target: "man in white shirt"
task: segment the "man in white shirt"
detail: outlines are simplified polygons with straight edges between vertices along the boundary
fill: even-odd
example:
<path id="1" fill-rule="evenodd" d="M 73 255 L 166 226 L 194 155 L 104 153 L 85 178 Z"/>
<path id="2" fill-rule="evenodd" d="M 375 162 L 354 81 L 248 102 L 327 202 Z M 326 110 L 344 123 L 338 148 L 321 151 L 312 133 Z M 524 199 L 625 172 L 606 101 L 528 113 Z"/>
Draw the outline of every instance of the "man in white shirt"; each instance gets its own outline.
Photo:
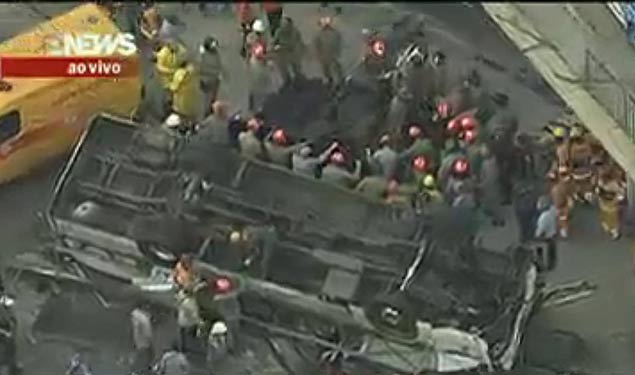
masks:
<path id="1" fill-rule="evenodd" d="M 545 270 L 551 271 L 555 268 L 557 261 L 557 253 L 556 240 L 558 233 L 557 208 L 550 201 L 548 197 L 544 196 L 539 199 L 537 208 L 540 213 L 537 220 L 535 235 L 535 238 L 545 242 L 547 254 L 546 255 L 546 262 L 544 256 L 544 251 L 542 247 L 538 247 L 538 257 L 542 266 L 545 266 Z"/>
<path id="2" fill-rule="evenodd" d="M 141 375 L 149 373 L 154 358 L 153 345 L 153 332 L 150 314 L 142 308 L 139 304 L 131 313 L 131 320 L 133 337 L 134 351 L 134 357 L 132 365 L 132 371 Z"/>

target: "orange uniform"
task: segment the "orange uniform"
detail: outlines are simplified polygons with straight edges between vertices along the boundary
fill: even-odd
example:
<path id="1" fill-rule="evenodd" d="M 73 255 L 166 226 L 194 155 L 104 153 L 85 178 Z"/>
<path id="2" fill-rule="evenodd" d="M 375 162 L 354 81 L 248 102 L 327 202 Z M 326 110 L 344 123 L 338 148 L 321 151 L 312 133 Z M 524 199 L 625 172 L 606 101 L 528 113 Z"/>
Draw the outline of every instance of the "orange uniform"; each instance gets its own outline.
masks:
<path id="1" fill-rule="evenodd" d="M 569 180 L 564 176 L 560 176 L 557 180 L 553 182 L 550 192 L 551 197 L 555 207 L 556 207 L 558 216 L 558 225 L 561 237 L 565 238 L 568 237 L 569 227 L 570 211 L 572 207 L 570 196 Z"/>

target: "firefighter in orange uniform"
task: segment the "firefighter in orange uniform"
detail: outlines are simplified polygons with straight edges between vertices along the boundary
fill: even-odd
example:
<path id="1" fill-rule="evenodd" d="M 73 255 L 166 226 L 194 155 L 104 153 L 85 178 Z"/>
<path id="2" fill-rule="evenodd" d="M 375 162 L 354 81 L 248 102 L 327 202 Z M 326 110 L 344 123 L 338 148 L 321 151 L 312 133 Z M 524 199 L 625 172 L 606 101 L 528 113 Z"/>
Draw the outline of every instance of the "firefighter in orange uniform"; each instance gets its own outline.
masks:
<path id="1" fill-rule="evenodd" d="M 611 166 L 603 166 L 600 170 L 596 191 L 598 196 L 598 203 L 601 225 L 603 230 L 615 240 L 620 237 L 620 204 L 624 198 L 624 190 L 623 185 L 620 180 L 618 174 Z"/>
<path id="2" fill-rule="evenodd" d="M 580 127 L 574 127 L 571 132 L 570 137 L 570 155 L 573 198 L 578 201 L 589 203 L 592 201 L 594 189 L 594 173 L 591 162 L 592 156 L 592 150 Z"/>
<path id="3" fill-rule="evenodd" d="M 568 238 L 569 234 L 569 228 L 570 212 L 573 205 L 572 203 L 570 191 L 570 175 L 566 167 L 560 167 L 554 177 L 553 173 L 549 176 L 551 181 L 550 196 L 556 208 L 558 217 L 557 217 L 559 232 L 561 238 Z"/>

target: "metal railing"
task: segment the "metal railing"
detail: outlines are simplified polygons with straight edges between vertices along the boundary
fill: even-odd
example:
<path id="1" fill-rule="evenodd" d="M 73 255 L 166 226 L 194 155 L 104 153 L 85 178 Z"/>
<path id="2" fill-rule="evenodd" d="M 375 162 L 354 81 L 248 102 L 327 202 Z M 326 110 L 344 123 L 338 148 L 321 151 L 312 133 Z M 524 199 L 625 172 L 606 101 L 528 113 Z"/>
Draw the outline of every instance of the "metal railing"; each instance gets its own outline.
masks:
<path id="1" fill-rule="evenodd" d="M 585 88 L 594 99 L 605 108 L 622 129 L 626 132 L 630 140 L 635 142 L 635 93 L 624 85 L 621 82 L 592 52 L 587 49 L 585 55 Z"/>

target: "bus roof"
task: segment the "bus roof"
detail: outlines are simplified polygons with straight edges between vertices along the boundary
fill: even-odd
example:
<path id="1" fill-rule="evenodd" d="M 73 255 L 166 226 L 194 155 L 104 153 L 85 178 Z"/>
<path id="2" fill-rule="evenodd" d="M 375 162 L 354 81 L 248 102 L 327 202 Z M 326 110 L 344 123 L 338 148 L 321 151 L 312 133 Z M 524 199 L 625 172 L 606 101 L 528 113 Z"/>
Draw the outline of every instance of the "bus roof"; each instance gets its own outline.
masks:
<path id="1" fill-rule="evenodd" d="M 49 21 L 43 22 L 33 28 L 18 35 L 0 44 L 0 56 L 36 56 L 46 54 L 46 38 L 57 33 L 89 33 L 102 34 L 119 32 L 118 27 L 110 19 L 106 10 L 95 4 L 89 3 L 77 7 L 65 14 L 55 17 Z M 4 79 L 12 85 L 11 91 L 0 91 L 0 108 L 31 93 L 59 83 L 67 78 L 37 79 L 26 78 L 22 79 Z"/>

